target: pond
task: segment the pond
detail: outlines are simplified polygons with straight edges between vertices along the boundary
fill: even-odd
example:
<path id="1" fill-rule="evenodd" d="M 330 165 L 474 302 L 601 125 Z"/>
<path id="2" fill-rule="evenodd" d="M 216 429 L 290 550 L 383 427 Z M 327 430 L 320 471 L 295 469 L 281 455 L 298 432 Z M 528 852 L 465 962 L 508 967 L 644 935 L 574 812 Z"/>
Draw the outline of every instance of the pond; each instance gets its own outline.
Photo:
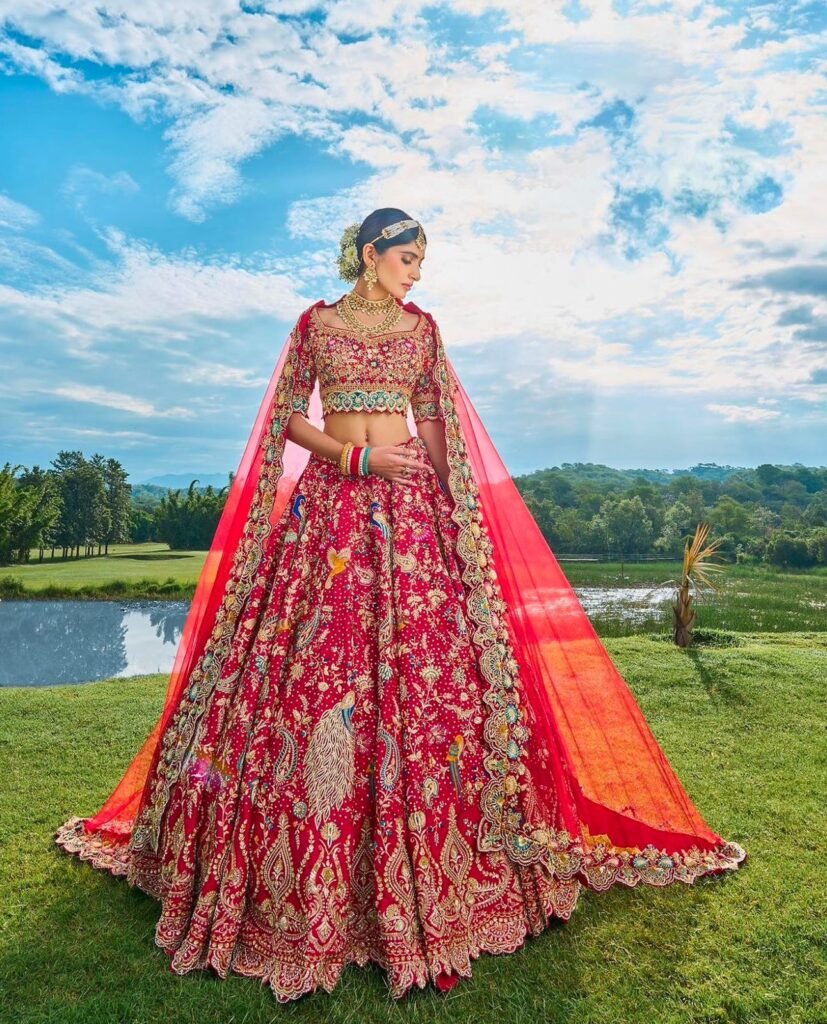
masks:
<path id="1" fill-rule="evenodd" d="M 28 601 L 0 601 L 0 686 L 64 684 L 171 671 L 189 605 L 184 601 L 100 601 L 88 600 Z"/>
<path id="2" fill-rule="evenodd" d="M 0 686 L 66 684 L 152 673 L 167 673 L 171 670 L 189 606 L 187 601 L 172 601 L 10 600 L 0 602 Z M 614 619 L 632 623 L 646 621 L 671 601 L 675 590 L 669 586 L 655 589 L 633 588 L 578 587 L 575 591 L 589 618 Z"/>

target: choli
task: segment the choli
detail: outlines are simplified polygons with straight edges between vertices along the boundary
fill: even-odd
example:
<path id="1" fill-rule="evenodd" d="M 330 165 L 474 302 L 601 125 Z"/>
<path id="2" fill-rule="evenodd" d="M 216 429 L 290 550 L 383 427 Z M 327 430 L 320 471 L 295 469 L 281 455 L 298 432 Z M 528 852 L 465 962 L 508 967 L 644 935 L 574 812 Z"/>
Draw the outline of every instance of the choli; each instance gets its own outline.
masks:
<path id="1" fill-rule="evenodd" d="M 318 378 L 323 414 L 347 411 L 389 411 L 407 414 L 409 402 L 414 421 L 440 418 L 438 391 L 433 376 L 436 358 L 436 339 L 430 320 L 422 313 L 416 326 L 365 338 L 348 328 L 325 324 L 315 306 L 311 308 L 306 337 L 302 343 L 293 391 L 293 410 L 307 414 L 309 399 Z"/>

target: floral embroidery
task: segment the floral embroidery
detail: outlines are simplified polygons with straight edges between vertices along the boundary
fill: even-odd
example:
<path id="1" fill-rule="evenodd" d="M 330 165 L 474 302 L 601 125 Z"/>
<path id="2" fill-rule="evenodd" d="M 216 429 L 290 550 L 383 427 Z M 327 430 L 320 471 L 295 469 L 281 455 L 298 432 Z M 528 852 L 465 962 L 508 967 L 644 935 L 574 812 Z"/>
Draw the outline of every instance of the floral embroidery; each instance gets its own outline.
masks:
<path id="1" fill-rule="evenodd" d="M 532 736 L 520 699 L 519 667 L 514 660 L 491 545 L 483 523 L 454 405 L 455 390 L 436 324 L 420 336 L 432 338 L 433 365 L 423 362 L 410 392 L 426 407 L 435 400 L 445 422 L 449 469 L 449 494 L 428 475 L 401 489 L 378 477 L 343 478 L 334 463 L 311 456 L 294 499 L 275 525 L 270 520 L 289 416 L 309 396 L 314 383 L 310 337 L 294 329 L 263 445 L 265 465 L 210 641 L 166 730 L 144 810 L 131 833 L 86 834 L 81 819 L 70 819 L 57 833 L 58 844 L 162 900 L 156 936 L 178 973 L 210 965 L 223 977 L 230 970 L 267 980 L 280 1002 L 336 984 L 345 963 L 375 960 L 387 968 L 394 998 L 446 970 L 468 976 L 479 952 L 511 952 L 555 917 L 570 917 L 582 886 L 663 885 L 734 867 L 745 854 L 735 843 L 717 851 L 614 848 L 606 836 L 572 835 L 537 816 L 523 753 Z M 416 435 L 404 442 L 427 460 L 425 443 Z"/>
<path id="2" fill-rule="evenodd" d="M 427 316 L 421 315 L 417 324 L 408 330 L 387 332 L 376 338 L 363 338 L 348 329 L 323 323 L 316 307 L 312 307 L 308 329 L 308 339 L 303 358 L 296 371 L 297 388 L 294 393 L 293 408 L 306 414 L 314 384 L 317 378 L 323 413 L 359 411 L 364 412 L 383 411 L 407 414 L 409 403 L 415 421 L 440 418 L 436 386 L 433 378 L 436 350 L 433 329 Z"/>

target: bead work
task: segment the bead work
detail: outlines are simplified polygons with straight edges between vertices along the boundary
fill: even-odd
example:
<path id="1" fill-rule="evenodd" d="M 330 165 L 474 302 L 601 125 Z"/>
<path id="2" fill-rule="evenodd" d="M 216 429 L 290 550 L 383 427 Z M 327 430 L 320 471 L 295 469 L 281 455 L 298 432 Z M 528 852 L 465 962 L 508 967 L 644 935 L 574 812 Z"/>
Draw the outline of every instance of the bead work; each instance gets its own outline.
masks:
<path id="1" fill-rule="evenodd" d="M 435 337 L 428 318 L 423 314 L 412 328 L 384 332 L 376 337 L 366 338 L 348 328 L 326 324 L 318 314 L 318 308 L 313 306 L 308 327 L 308 344 L 296 372 L 296 382 L 291 408 L 306 415 L 316 379 L 324 415 L 337 412 L 395 412 L 406 416 L 410 405 L 414 421 L 442 418 L 434 378 L 436 347 Z"/>

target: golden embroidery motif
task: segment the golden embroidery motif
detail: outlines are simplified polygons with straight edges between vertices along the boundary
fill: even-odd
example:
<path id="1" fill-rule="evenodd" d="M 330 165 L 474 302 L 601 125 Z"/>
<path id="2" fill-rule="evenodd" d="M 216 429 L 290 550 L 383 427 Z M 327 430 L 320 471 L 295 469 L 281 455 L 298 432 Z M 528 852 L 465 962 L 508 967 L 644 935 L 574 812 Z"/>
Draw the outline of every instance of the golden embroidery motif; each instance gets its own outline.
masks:
<path id="1" fill-rule="evenodd" d="M 278 529 L 270 527 L 270 514 L 281 469 L 286 423 L 314 386 L 306 336 L 294 329 L 263 446 L 265 466 L 210 641 L 168 728 L 146 806 L 128 848 L 126 835 L 87 835 L 76 818 L 58 832 L 58 843 L 96 865 L 122 875 L 163 903 L 155 941 L 170 952 L 177 973 L 207 966 L 263 979 L 282 1003 L 319 987 L 332 992 L 346 963 L 382 963 L 394 998 L 448 970 L 466 977 L 480 952 L 510 953 L 554 918 L 571 916 L 584 880 L 595 888 L 686 881 L 729 865 L 730 851 L 664 856 L 661 851 L 611 847 L 607 837 L 556 832 L 543 820 L 521 755 L 530 739 L 492 555 L 455 409 L 455 390 L 438 332 L 422 328 L 433 340 L 432 396 L 446 425 L 450 498 L 432 480 L 416 482 L 417 496 L 372 477 L 350 482 L 329 462 L 314 458 Z M 428 453 L 417 437 L 406 442 L 423 459 Z"/>
<path id="2" fill-rule="evenodd" d="M 340 807 L 353 788 L 354 780 L 354 741 L 352 719 L 355 702 L 355 692 L 349 691 L 336 705 L 323 712 L 311 735 L 305 756 L 304 779 L 311 808 L 318 822 L 324 820 L 333 808 Z"/>
<path id="3" fill-rule="evenodd" d="M 293 408 L 306 414 L 313 387 L 317 377 L 323 413 L 358 411 L 383 411 L 407 413 L 409 402 L 415 420 L 439 418 L 436 389 L 433 377 L 435 354 L 435 340 L 429 320 L 423 313 L 414 327 L 400 331 L 385 332 L 376 338 L 365 338 L 347 328 L 325 324 L 319 315 L 317 306 L 311 310 L 305 359 L 297 371 L 297 386 L 293 400 Z"/>

